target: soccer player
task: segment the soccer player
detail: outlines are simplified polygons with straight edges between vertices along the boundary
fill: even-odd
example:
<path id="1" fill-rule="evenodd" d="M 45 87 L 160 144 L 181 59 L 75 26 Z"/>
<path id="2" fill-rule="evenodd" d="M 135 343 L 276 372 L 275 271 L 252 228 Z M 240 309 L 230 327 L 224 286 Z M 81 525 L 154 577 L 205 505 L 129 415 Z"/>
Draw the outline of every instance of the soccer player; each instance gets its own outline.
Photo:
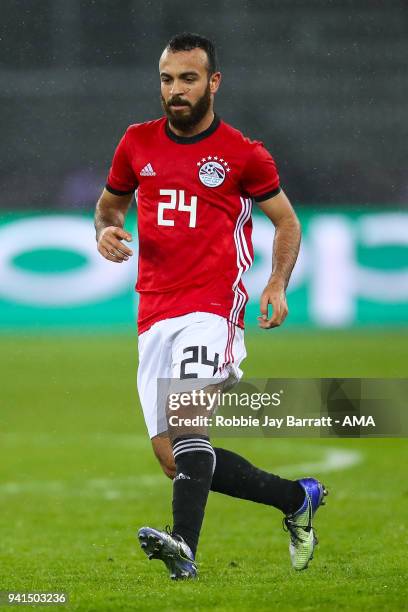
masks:
<path id="1" fill-rule="evenodd" d="M 240 364 L 246 355 L 244 343 L 244 310 L 248 297 L 241 278 L 253 261 L 251 210 L 254 202 L 275 226 L 272 273 L 261 296 L 259 324 L 264 331 L 281 325 L 288 313 L 285 292 L 299 250 L 300 226 L 292 206 L 280 185 L 275 162 L 261 142 L 251 140 L 214 114 L 214 99 L 221 82 L 213 43 L 203 36 L 183 33 L 172 38 L 160 57 L 161 99 L 165 117 L 129 126 L 116 148 L 106 185 L 96 207 L 95 222 L 98 251 L 108 260 L 118 263 L 128 260 L 133 251 L 123 242 L 133 239 L 123 226 L 133 194 L 137 189 L 139 261 L 136 289 L 140 295 L 138 319 L 139 348 L 138 391 L 154 453 L 166 475 L 173 479 L 173 528 L 162 531 L 148 527 L 141 528 L 138 535 L 141 546 L 149 557 L 160 559 L 166 564 L 172 579 L 193 578 L 197 575 L 196 551 L 209 490 L 272 506 L 283 512 L 285 524 L 290 536 L 290 556 L 294 569 L 307 568 L 316 542 L 312 520 L 326 493 L 324 486 L 313 477 L 291 481 L 259 469 L 234 452 L 212 446 L 206 428 L 192 427 L 181 431 L 168 425 L 165 402 L 160 401 L 157 390 L 157 379 L 210 379 L 216 389 L 241 378 Z"/>

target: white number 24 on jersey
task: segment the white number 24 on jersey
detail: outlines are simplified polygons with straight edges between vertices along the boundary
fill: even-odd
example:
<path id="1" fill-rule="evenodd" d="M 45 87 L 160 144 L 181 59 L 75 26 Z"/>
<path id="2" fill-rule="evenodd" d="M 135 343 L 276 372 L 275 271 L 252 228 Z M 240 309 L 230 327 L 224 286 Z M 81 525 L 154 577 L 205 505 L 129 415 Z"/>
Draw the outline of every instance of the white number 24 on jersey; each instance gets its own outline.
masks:
<path id="1" fill-rule="evenodd" d="M 170 196 L 170 201 L 166 202 L 158 202 L 158 225 L 165 226 L 174 226 L 175 222 L 174 219 L 164 219 L 164 212 L 166 209 L 171 210 L 176 210 L 183 212 L 190 212 L 189 227 L 192 228 L 196 228 L 197 204 L 197 196 L 191 196 L 190 204 L 185 204 L 185 194 L 184 190 L 166 189 L 160 189 L 160 196 Z"/>

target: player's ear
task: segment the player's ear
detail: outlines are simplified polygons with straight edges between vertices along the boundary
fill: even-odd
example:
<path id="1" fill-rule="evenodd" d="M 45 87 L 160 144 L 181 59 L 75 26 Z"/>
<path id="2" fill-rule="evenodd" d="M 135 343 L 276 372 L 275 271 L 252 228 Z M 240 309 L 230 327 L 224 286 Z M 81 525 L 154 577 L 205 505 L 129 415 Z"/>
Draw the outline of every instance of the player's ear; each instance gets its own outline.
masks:
<path id="1" fill-rule="evenodd" d="M 210 86 L 210 91 L 213 95 L 214 94 L 218 91 L 221 81 L 221 74 L 220 72 L 216 72 L 211 75 L 209 82 Z"/>

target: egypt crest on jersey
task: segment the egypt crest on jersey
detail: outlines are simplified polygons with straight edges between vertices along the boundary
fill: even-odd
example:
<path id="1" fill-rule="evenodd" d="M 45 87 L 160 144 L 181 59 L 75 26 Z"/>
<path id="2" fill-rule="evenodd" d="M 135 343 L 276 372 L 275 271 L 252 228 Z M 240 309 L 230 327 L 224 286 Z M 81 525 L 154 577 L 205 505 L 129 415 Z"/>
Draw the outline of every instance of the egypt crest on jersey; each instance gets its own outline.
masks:
<path id="1" fill-rule="evenodd" d="M 218 156 L 211 156 L 211 155 L 196 163 L 199 167 L 199 177 L 201 182 L 208 187 L 219 187 L 224 181 L 226 176 L 226 172 L 231 172 L 227 162 L 222 158 L 218 158 Z"/>
<path id="2" fill-rule="evenodd" d="M 263 201 L 279 193 L 279 179 L 274 161 L 262 143 L 250 140 L 237 130 L 215 117 L 211 127 L 194 137 L 181 137 L 172 132 L 165 118 L 129 127 L 116 149 L 106 186 L 110 192 L 121 195 L 138 189 L 138 215 L 139 265 L 136 289 L 140 294 L 138 325 L 140 334 L 158 321 L 198 311 L 217 314 L 242 327 L 247 296 L 241 277 L 252 263 L 253 253 L 251 238 L 252 223 L 251 214 L 252 200 Z"/>

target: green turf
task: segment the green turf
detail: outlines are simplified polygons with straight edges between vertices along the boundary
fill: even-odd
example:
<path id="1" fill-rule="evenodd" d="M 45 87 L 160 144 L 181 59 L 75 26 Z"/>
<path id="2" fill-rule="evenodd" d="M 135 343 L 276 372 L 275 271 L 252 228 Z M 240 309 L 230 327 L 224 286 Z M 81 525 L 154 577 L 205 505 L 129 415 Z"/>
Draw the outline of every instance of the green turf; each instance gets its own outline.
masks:
<path id="1" fill-rule="evenodd" d="M 135 385 L 135 338 L 131 336 L 19 337 L 0 338 L 1 400 L 0 566 L 0 590 L 67 591 L 70 596 L 69 610 L 275 610 L 406 610 L 407 589 L 407 527 L 406 440 L 392 439 L 348 440 L 230 439 L 222 441 L 262 467 L 293 477 L 299 476 L 297 464 L 322 462 L 330 451 L 359 453 L 361 462 L 345 470 L 330 471 L 317 467 L 315 472 L 330 490 L 327 506 L 319 511 L 316 522 L 320 543 L 311 566 L 305 573 L 292 572 L 287 551 L 287 535 L 281 530 L 281 517 L 276 510 L 211 493 L 199 550 L 200 580 L 194 583 L 170 583 L 160 562 L 148 562 L 136 544 L 135 531 L 145 523 L 160 527 L 170 521 L 171 484 L 157 469 L 138 409 Z M 302 333 L 281 331 L 249 336 L 245 374 L 258 377 L 275 376 L 406 376 L 408 346 L 406 333 Z"/>

